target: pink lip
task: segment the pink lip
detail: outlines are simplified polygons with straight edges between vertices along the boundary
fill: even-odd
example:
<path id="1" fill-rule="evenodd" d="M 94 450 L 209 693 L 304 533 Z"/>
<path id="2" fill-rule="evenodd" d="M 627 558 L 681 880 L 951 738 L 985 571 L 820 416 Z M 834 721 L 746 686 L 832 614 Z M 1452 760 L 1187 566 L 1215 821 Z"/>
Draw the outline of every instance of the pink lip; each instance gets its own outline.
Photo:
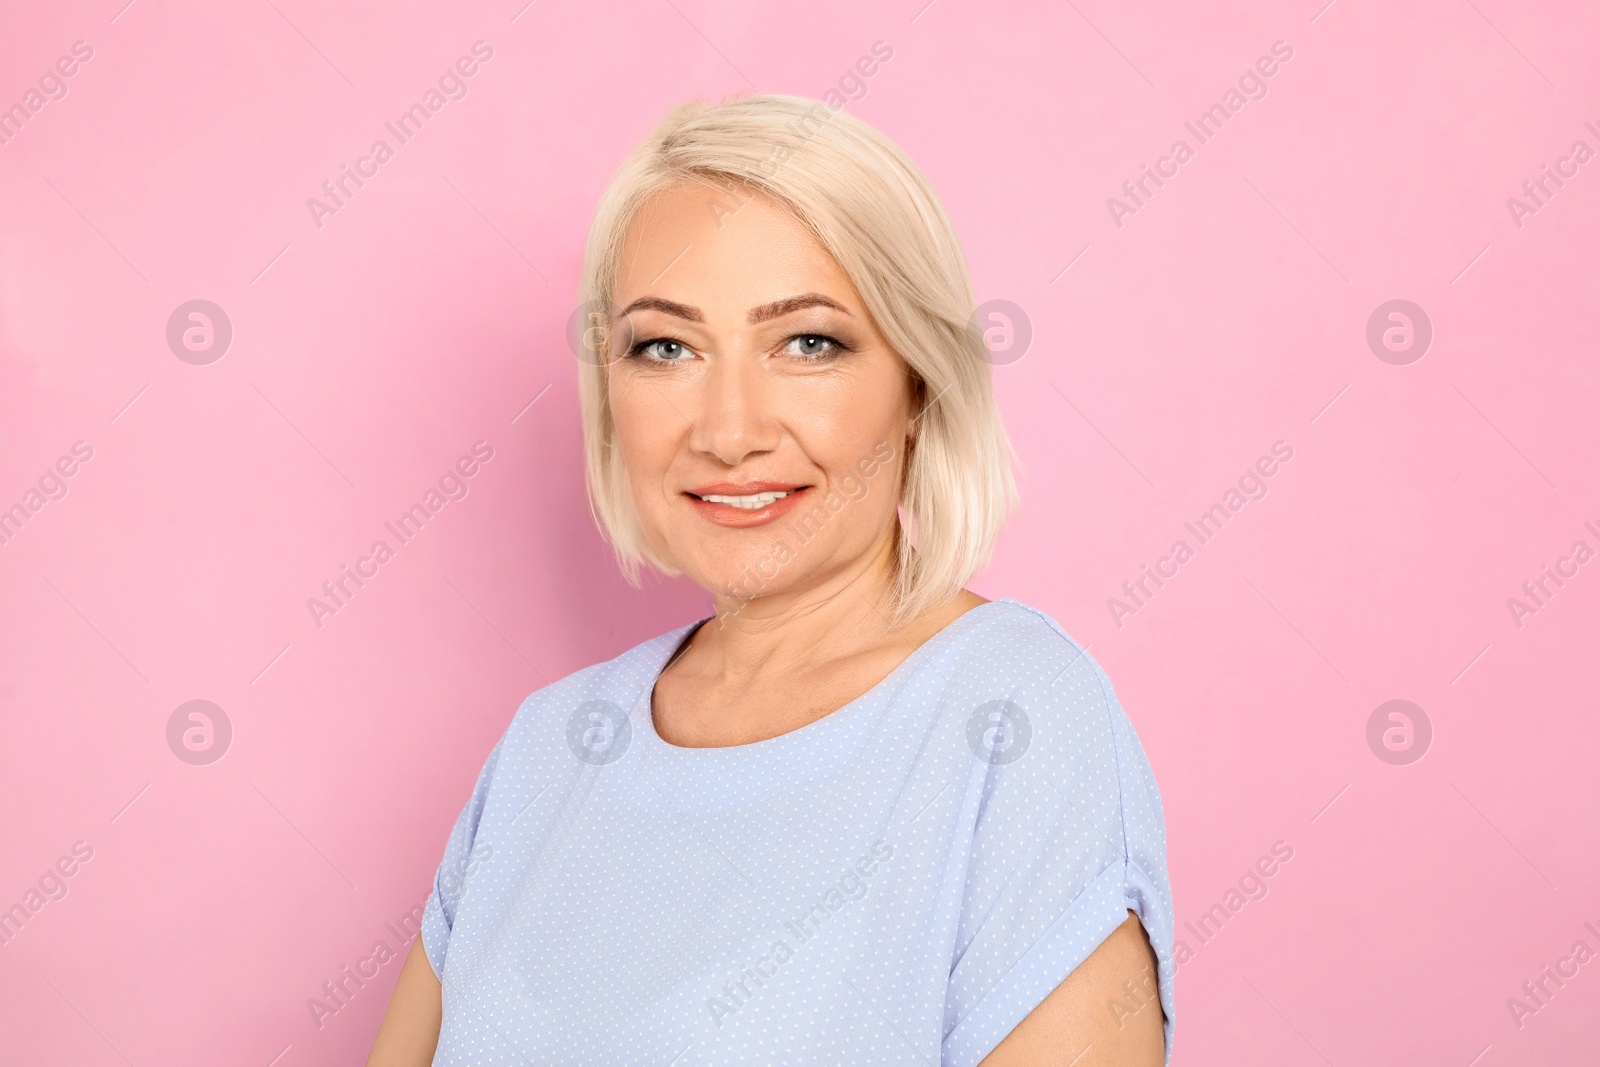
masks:
<path id="1" fill-rule="evenodd" d="M 810 488 L 774 482 L 755 482 L 741 485 L 730 483 L 718 483 L 701 487 L 687 493 L 691 504 L 703 517 L 716 524 L 728 528 L 751 528 L 776 521 L 794 507 Z M 761 509 L 747 509 L 700 499 L 700 495 L 746 495 L 769 491 L 786 491 L 788 495 Z"/>

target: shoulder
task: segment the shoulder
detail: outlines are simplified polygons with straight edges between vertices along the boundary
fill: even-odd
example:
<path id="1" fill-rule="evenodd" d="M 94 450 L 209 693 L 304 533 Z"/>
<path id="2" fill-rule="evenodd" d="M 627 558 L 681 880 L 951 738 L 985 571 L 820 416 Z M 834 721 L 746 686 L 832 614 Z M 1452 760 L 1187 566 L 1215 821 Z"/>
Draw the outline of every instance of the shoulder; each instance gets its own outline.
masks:
<path id="1" fill-rule="evenodd" d="M 981 606 L 948 672 L 950 691 L 960 695 L 947 736 L 957 758 L 976 757 L 969 789 L 971 824 L 964 900 L 952 997 L 969 1012 L 946 1041 L 946 1055 L 969 1044 L 989 1050 L 1133 913 L 1140 919 L 1159 962 L 1171 960 L 1173 925 L 1163 814 L 1150 764 L 1106 672 L 1082 643 L 1045 612 L 1008 598 Z"/>
<path id="2" fill-rule="evenodd" d="M 630 715 L 645 685 L 693 625 L 689 623 L 638 644 L 611 659 L 587 666 L 544 686 L 524 698 L 491 753 L 484 769 L 485 777 L 500 775 L 508 764 L 526 765 L 531 758 L 537 764 L 547 751 L 562 755 L 570 723 L 576 718 L 590 723 L 592 716 L 601 715 L 620 723 Z"/>
<path id="3" fill-rule="evenodd" d="M 1146 754 L 1109 674 L 1091 653 L 1089 647 L 1075 640 L 1049 615 L 1035 608 L 1016 603 L 1017 608 L 1032 619 L 1039 663 L 1050 673 L 1046 705 L 1072 709 L 1103 727 L 1109 738 L 1121 786 L 1149 792 L 1156 803 L 1154 778 Z"/>
<path id="4" fill-rule="evenodd" d="M 644 641 L 609 659 L 592 664 L 544 686 L 528 695 L 523 702 L 523 708 L 561 703 L 575 695 L 607 697 L 621 699 L 640 684 L 657 661 L 664 657 L 690 626 L 686 625 Z"/>
<path id="5" fill-rule="evenodd" d="M 637 699 L 643 686 L 660 668 L 668 656 L 695 623 L 688 623 L 642 642 L 610 659 L 590 665 L 544 686 L 527 696 L 519 707 L 513 726 L 521 719 L 540 717 L 547 713 L 571 709 L 587 701 L 605 700 L 619 705 L 623 711 L 629 710 Z"/>
<path id="6" fill-rule="evenodd" d="M 1121 708 L 1108 675 L 1090 653 L 1089 648 L 1074 638 L 1049 613 L 1010 598 L 1003 598 L 973 609 L 984 613 L 960 648 L 963 672 L 983 678 L 989 689 L 1007 689 L 1020 705 L 1103 719 L 1121 716 Z"/>
<path id="7" fill-rule="evenodd" d="M 1085 645 L 1073 638 L 1052 616 L 1038 609 L 1008 598 L 981 607 L 985 614 L 962 644 L 952 677 L 967 706 L 966 739 L 974 753 L 1010 773 L 1011 786 L 995 789 L 996 799 L 1011 788 L 1024 808 L 1041 795 L 1065 801 L 1115 841 L 1126 833 L 1160 847 L 1164 834 L 1159 792 L 1147 754 L 1108 674 Z M 1045 792 L 1022 787 L 1028 781 Z"/>

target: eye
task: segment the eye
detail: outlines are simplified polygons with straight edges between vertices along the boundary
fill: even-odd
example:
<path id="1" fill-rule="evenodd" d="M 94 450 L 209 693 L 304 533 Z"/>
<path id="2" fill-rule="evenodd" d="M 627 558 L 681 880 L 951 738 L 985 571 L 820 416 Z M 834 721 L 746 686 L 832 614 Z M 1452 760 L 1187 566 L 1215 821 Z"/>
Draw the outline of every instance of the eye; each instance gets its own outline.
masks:
<path id="1" fill-rule="evenodd" d="M 827 335 L 803 334 L 790 338 L 783 350 L 785 354 L 797 356 L 809 361 L 819 361 L 846 350 L 842 343 Z"/>
<path id="2" fill-rule="evenodd" d="M 683 343 L 667 338 L 657 338 L 635 344 L 630 351 L 630 355 L 646 357 L 647 361 L 658 362 L 675 362 L 683 360 L 693 354 Z"/>

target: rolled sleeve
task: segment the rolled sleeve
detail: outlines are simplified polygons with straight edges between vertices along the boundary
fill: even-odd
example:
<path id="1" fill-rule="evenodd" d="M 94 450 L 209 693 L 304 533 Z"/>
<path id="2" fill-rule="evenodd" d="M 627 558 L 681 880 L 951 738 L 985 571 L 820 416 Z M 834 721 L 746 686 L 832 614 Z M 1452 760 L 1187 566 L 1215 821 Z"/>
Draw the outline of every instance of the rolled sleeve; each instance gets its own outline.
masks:
<path id="1" fill-rule="evenodd" d="M 1164 1019 L 1165 1060 L 1170 1063 L 1173 1036 L 1174 914 L 1168 877 L 1164 817 L 1155 778 L 1143 748 L 1104 671 L 1073 642 L 1073 654 L 1083 661 L 1065 669 L 1059 685 L 1017 700 L 1035 721 L 1034 748 L 1023 760 L 994 774 L 974 836 L 966 911 L 952 969 L 942 1058 L 945 1067 L 975 1067 L 1132 913 L 1140 919 L 1157 961 L 1156 987 Z"/>
<path id="2" fill-rule="evenodd" d="M 484 847 L 477 839 L 478 826 L 494 776 L 494 772 L 504 739 L 489 754 L 480 772 L 473 792 L 460 813 L 448 837 L 443 856 L 434 876 L 431 890 L 424 908 L 421 933 L 425 953 L 436 975 L 442 981 L 449 942 L 456 919 L 458 906 L 477 861 L 483 855 Z"/>

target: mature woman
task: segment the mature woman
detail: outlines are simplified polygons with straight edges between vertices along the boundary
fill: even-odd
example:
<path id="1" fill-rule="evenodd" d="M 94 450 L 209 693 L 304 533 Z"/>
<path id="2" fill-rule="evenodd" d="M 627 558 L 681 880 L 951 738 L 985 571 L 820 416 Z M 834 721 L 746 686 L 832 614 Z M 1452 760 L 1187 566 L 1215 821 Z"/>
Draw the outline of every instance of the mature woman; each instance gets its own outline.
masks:
<path id="1" fill-rule="evenodd" d="M 592 323 L 579 339 L 588 482 L 594 513 L 631 580 L 644 562 L 710 591 L 716 611 L 529 696 L 488 758 L 446 846 L 418 940 L 403 968 L 369 1065 L 730 1064 L 1160 1065 L 1171 1052 L 1173 923 L 1160 801 L 1146 757 L 1102 669 L 1047 615 L 1010 598 L 989 601 L 962 587 L 985 562 L 1016 494 L 960 245 L 928 182 L 892 143 L 856 118 L 795 97 L 761 96 L 676 109 L 626 163 L 597 209 L 582 281 Z"/>

